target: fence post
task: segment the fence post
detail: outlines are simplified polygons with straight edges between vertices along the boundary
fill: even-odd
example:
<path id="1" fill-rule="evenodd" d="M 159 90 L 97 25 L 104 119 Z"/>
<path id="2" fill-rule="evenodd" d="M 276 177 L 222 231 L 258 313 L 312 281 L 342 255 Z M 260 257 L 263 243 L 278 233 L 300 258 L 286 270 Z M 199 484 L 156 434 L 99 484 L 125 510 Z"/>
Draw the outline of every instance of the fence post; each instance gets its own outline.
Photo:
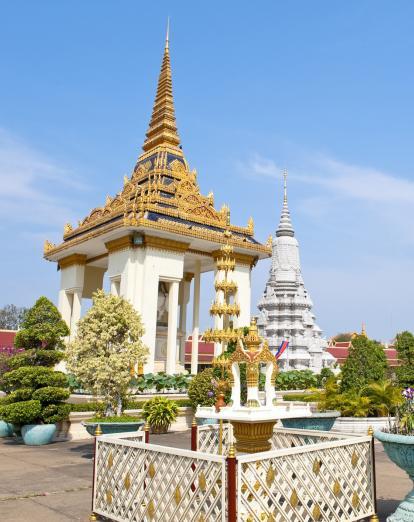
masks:
<path id="1" fill-rule="evenodd" d="M 379 522 L 379 518 L 377 514 L 377 504 L 376 481 L 376 474 L 375 457 L 374 436 L 373 438 L 374 431 L 372 427 L 373 426 L 369 426 L 367 435 L 371 437 L 370 445 L 371 455 L 372 467 L 373 487 L 374 505 L 374 509 L 375 513 L 370 517 L 369 522 Z"/>
<path id="2" fill-rule="evenodd" d="M 150 427 L 149 423 L 147 422 L 146 421 L 144 428 L 144 441 L 145 443 L 149 443 Z"/>
<path id="3" fill-rule="evenodd" d="M 232 443 L 228 453 L 227 460 L 227 476 L 228 504 L 227 508 L 228 514 L 228 522 L 237 522 L 237 502 L 236 479 L 236 466 L 237 462 L 234 445 Z"/>
<path id="4" fill-rule="evenodd" d="M 192 422 L 191 431 L 191 450 L 193 451 L 197 451 L 197 422 L 195 417 L 194 417 Z"/>
<path id="5" fill-rule="evenodd" d="M 97 521 L 98 519 L 97 515 L 93 512 L 94 503 L 95 481 L 96 456 L 97 438 L 98 436 L 102 435 L 102 431 L 100 425 L 98 424 L 95 430 L 94 435 L 94 440 L 93 461 L 93 472 L 92 493 L 92 505 L 91 514 L 88 519 L 92 522 L 93 521 Z"/>

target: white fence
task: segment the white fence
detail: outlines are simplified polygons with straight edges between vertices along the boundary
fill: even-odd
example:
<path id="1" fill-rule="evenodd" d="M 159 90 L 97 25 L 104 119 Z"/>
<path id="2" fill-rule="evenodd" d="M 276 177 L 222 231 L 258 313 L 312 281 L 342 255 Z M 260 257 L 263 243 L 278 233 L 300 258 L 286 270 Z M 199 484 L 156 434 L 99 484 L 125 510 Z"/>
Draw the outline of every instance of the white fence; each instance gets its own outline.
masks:
<path id="1" fill-rule="evenodd" d="M 141 442 L 141 435 L 122 434 L 124 435 L 98 437 L 96 443 L 95 470 L 93 510 L 97 514 L 118 522 L 141 522 L 145 521 L 170 522 L 195 521 L 200 522 L 224 522 L 226 518 L 226 478 L 225 457 L 154 445 Z"/>
<path id="2" fill-rule="evenodd" d="M 219 425 L 200 426 L 197 430 L 197 452 L 143 443 L 141 433 L 97 437 L 93 511 L 112 520 L 122 522 L 216 522 L 229 520 L 243 522 L 349 522 L 363 519 L 375 514 L 374 482 L 371 437 L 315 431 L 282 429 L 276 428 L 272 440 L 272 451 L 252 454 L 237 454 L 236 459 L 236 474 L 229 474 L 226 469 L 226 458 L 232 439 L 231 425 L 223 424 L 223 455 L 218 455 Z M 229 518 L 231 500 L 237 509 L 237 514 Z M 228 486 L 235 494 L 228 497 Z"/>

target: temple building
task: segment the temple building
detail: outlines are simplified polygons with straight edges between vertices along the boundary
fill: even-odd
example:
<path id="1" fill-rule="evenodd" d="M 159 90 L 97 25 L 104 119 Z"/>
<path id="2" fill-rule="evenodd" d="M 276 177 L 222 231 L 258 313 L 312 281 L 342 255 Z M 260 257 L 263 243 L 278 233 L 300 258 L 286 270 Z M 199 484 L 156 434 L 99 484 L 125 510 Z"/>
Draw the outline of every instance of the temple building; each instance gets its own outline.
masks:
<path id="1" fill-rule="evenodd" d="M 271 350 L 276 350 L 284 339 L 289 341 L 289 345 L 278 360 L 281 370 L 296 369 L 308 369 L 318 372 L 324 367 L 332 367 L 336 361 L 333 356 L 326 352 L 327 342 L 322 336 L 322 332 L 315 322 L 315 317 L 312 311 L 313 304 L 305 287 L 300 266 L 299 247 L 291 221 L 288 207 L 286 179 L 287 175 L 285 171 L 284 178 L 284 197 L 280 221 L 272 245 L 272 260 L 269 278 L 263 295 L 258 304 L 259 316 L 257 323 L 260 335 L 268 341 Z"/>
<path id="2" fill-rule="evenodd" d="M 246 226 L 231 225 L 229 208 L 224 204 L 220 210 L 215 209 L 213 194 L 201 195 L 196 171 L 190 169 L 183 152 L 177 130 L 173 97 L 168 31 L 153 111 L 141 153 L 130 176 L 124 176 L 122 190 L 113 197 L 108 196 L 104 205 L 95 208 L 75 226 L 67 223 L 64 228 L 63 241 L 57 245 L 45 242 L 43 257 L 58 264 L 60 272 L 59 310 L 70 328 L 70 339 L 76 335 L 76 325 L 81 316 L 82 300 L 90 298 L 95 290 L 108 287 L 112 293 L 127 298 L 141 314 L 145 329 L 144 341 L 149 349 L 149 357 L 144 372 L 165 371 L 170 374 L 182 371 L 185 361 L 185 343 L 189 332 L 192 337 L 191 372 L 196 374 L 198 361 L 200 277 L 203 272 L 216 271 L 219 280 L 215 261 L 220 254 L 220 247 L 227 242 L 233 247 L 236 262 L 232 278 L 238 283 L 235 299 L 241 309 L 234 326 L 247 326 L 250 322 L 251 270 L 258 260 L 271 256 L 271 245 L 258 242 L 254 237 L 254 223 L 251 217 Z M 193 303 L 191 329 L 187 327 L 188 319 L 187 307 L 192 286 Z M 215 327 L 220 328 L 220 317 L 216 317 Z"/>

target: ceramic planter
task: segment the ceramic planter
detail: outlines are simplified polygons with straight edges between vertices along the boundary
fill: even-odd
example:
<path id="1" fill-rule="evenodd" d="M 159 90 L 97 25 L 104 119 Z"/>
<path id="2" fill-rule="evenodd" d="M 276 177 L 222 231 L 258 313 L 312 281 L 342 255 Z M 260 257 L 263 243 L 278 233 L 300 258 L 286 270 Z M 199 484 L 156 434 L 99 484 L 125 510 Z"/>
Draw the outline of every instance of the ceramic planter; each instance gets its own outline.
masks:
<path id="1" fill-rule="evenodd" d="M 141 421 L 133 422 L 103 422 L 82 422 L 82 424 L 90 435 L 94 436 L 98 423 L 103 434 L 111 434 L 118 433 L 131 432 L 138 431 L 145 423 Z"/>
<path id="2" fill-rule="evenodd" d="M 393 462 L 407 473 L 412 481 L 414 481 L 414 436 L 403 435 L 388 433 L 380 431 L 374 431 L 374 437 L 381 442 L 388 456 Z M 387 518 L 387 522 L 410 522 L 414 521 L 414 488 L 400 504 L 395 512 Z"/>
<path id="3" fill-rule="evenodd" d="M 303 429 L 312 430 L 329 431 L 331 430 L 336 420 L 340 415 L 340 411 L 329 411 L 325 412 L 315 412 L 309 417 L 290 418 L 282 419 L 281 420 L 283 427 L 287 428 L 296 429 Z"/>
<path id="4" fill-rule="evenodd" d="M 37 425 L 24 425 L 21 429 L 22 436 L 23 440 L 26 445 L 31 445 L 36 446 L 43 445 L 51 443 L 56 431 L 56 424 L 39 424 Z"/>
<path id="5" fill-rule="evenodd" d="M 0 420 L 0 437 L 8 437 L 13 435 L 13 425 L 2 420 Z"/>

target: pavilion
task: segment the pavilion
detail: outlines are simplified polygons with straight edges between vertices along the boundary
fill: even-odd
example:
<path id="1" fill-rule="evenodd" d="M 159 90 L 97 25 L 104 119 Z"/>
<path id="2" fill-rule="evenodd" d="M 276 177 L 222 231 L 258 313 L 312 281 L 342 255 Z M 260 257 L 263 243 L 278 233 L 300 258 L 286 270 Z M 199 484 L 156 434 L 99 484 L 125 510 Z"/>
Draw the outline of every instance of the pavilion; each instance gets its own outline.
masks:
<path id="1" fill-rule="evenodd" d="M 229 208 L 224 204 L 220 210 L 215 209 L 213 193 L 204 196 L 200 193 L 196 170 L 190 170 L 181 146 L 176 124 L 173 96 L 168 31 L 154 106 L 143 148 L 130 177 L 125 176 L 122 190 L 114 197 L 107 197 L 105 204 L 94 209 L 75 226 L 65 224 L 62 243 L 55 245 L 46 240 L 43 255 L 49 261 L 57 262 L 60 272 L 59 310 L 70 328 L 70 340 L 76 335 L 76 326 L 81 316 L 82 299 L 91 298 L 93 292 L 104 287 L 104 275 L 112 293 L 127 298 L 141 314 L 145 328 L 144 341 L 149 349 L 149 357 L 144 372 L 164 371 L 170 374 L 183 370 L 185 361 L 185 343 L 187 336 L 187 306 L 189 302 L 191 283 L 193 287 L 191 371 L 196 374 L 198 359 L 200 286 L 200 274 L 215 270 L 215 260 L 219 254 L 219 248 L 227 241 L 234 249 L 236 264 L 233 276 L 238 288 L 235 298 L 240 307 L 240 315 L 235 320 L 235 327 L 250 325 L 251 270 L 258 260 L 271 256 L 271 244 L 262 244 L 254 239 L 254 225 L 252 217 L 244 227 L 231 224 Z M 220 329 L 222 318 L 217 316 L 215 326 Z"/>

